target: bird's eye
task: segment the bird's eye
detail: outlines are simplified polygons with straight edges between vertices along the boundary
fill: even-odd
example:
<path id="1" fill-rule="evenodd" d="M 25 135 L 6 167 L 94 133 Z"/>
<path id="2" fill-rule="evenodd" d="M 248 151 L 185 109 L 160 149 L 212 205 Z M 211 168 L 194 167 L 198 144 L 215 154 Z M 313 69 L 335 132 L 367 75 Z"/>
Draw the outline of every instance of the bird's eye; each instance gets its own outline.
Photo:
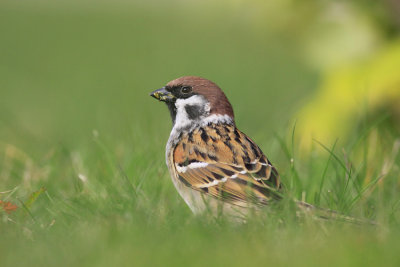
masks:
<path id="1" fill-rule="evenodd" d="M 181 88 L 181 92 L 184 94 L 187 94 L 191 92 L 192 88 L 189 86 L 184 86 Z"/>

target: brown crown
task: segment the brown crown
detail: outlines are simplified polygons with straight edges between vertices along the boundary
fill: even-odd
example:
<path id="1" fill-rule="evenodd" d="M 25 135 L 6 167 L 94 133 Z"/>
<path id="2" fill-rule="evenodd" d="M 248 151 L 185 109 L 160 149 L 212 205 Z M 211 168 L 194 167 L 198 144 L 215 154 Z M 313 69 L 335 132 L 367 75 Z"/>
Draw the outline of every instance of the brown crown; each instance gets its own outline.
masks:
<path id="1" fill-rule="evenodd" d="M 210 114 L 214 114 L 227 115 L 234 119 L 234 115 L 232 107 L 223 91 L 216 84 L 209 80 L 200 77 L 192 76 L 185 76 L 171 81 L 166 85 L 171 87 L 176 86 L 191 86 L 194 93 L 204 96 L 208 100 L 210 104 Z"/>

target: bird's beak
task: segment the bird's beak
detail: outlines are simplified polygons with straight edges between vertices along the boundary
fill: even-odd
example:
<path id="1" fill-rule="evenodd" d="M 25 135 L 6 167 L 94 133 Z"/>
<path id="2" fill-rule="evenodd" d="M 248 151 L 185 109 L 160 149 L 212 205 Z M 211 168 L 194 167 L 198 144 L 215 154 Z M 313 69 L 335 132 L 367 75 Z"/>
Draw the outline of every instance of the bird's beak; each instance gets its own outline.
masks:
<path id="1" fill-rule="evenodd" d="M 173 94 L 165 89 L 165 87 L 163 87 L 161 88 L 156 90 L 152 92 L 151 92 L 150 96 L 151 96 L 159 100 L 160 101 L 168 102 L 172 102 L 175 98 Z"/>

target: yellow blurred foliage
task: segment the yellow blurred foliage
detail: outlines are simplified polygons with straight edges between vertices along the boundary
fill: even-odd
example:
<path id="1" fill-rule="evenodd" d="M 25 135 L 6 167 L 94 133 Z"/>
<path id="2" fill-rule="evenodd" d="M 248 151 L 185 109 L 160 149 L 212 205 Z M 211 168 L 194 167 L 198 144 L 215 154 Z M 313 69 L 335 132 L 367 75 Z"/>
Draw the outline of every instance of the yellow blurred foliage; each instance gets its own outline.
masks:
<path id="1" fill-rule="evenodd" d="M 333 143 L 335 139 L 345 140 L 348 136 L 351 130 L 357 123 L 361 115 L 367 112 L 370 114 L 379 109 L 387 107 L 392 112 L 400 114 L 400 39 L 386 46 L 362 62 L 352 63 L 326 72 L 323 76 L 322 83 L 315 96 L 295 117 L 298 122 L 297 133 L 299 134 L 301 147 L 306 150 L 310 150 L 313 137 L 323 143 L 328 145 Z"/>

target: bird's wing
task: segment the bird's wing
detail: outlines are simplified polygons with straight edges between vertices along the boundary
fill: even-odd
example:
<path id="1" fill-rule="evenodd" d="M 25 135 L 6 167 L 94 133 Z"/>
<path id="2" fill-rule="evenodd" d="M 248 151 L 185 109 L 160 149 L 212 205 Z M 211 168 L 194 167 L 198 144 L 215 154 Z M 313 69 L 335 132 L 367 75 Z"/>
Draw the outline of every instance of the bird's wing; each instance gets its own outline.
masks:
<path id="1" fill-rule="evenodd" d="M 210 126 L 200 128 L 182 136 L 180 141 L 176 146 L 173 153 L 175 167 L 179 180 L 184 184 L 193 189 L 223 200 L 239 205 L 244 205 L 250 202 L 257 204 L 265 204 L 272 199 L 280 199 L 279 191 L 281 187 L 279 176 L 276 170 L 268 160 L 257 145 L 249 138 L 232 125 L 208 125 Z"/>

